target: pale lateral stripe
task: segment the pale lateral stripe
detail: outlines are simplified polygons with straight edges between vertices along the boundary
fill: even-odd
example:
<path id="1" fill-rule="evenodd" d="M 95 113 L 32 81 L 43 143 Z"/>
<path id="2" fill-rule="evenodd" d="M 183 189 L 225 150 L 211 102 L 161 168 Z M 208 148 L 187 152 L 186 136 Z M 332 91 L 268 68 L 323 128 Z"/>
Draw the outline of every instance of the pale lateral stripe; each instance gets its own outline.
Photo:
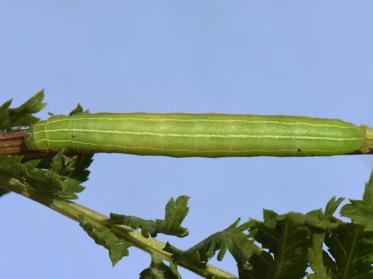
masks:
<path id="1" fill-rule="evenodd" d="M 117 148 L 121 150 L 128 149 L 135 149 L 133 150 L 139 149 L 153 151 L 181 152 L 209 153 L 244 153 L 245 151 L 239 150 L 198 150 L 193 148 L 189 149 L 171 149 L 173 150 L 162 148 L 150 147 L 144 146 L 136 147 L 132 147 L 120 145 L 106 144 L 102 144 L 90 143 L 81 141 L 73 140 L 64 140 L 42 139 L 38 141 L 39 143 L 44 142 L 68 143 L 86 145 L 94 147 L 108 147 Z M 271 152 L 294 152 L 294 149 L 281 149 L 275 148 L 277 149 L 248 149 L 247 151 L 254 152 L 264 152 L 262 153 Z M 330 149 L 307 149 L 307 152 L 330 152 Z"/>
<path id="2" fill-rule="evenodd" d="M 121 117 L 110 118 L 108 117 L 96 117 L 93 115 L 92 117 L 82 118 L 66 118 L 62 119 L 50 120 L 46 120 L 46 124 L 50 125 L 51 124 L 69 121 L 76 121 L 85 120 L 83 121 L 92 120 L 119 121 L 124 120 L 144 121 L 159 122 L 167 121 L 184 122 L 224 122 L 233 122 L 253 124 L 271 124 L 290 125 L 288 126 L 295 125 L 303 126 L 322 127 L 337 127 L 343 129 L 359 129 L 359 127 L 353 125 L 349 127 L 345 125 L 327 124 L 318 124 L 303 122 L 287 122 L 268 120 L 255 120 L 229 119 L 189 119 L 167 118 L 143 118 Z"/>
<path id="3" fill-rule="evenodd" d="M 121 131 L 111 130 L 82 129 L 70 128 L 69 129 L 61 128 L 62 129 L 47 130 L 37 131 L 33 133 L 35 135 L 40 134 L 44 134 L 45 136 L 50 133 L 67 132 L 97 133 L 111 134 L 128 135 L 158 136 L 161 137 L 178 137 L 201 138 L 256 138 L 284 139 L 295 139 L 316 140 L 339 141 L 350 141 L 361 140 L 361 138 L 338 138 L 328 137 L 306 136 L 301 136 L 293 135 L 289 136 L 275 135 L 258 135 L 236 134 L 223 135 L 221 134 L 191 134 L 169 133 L 140 132 Z"/>

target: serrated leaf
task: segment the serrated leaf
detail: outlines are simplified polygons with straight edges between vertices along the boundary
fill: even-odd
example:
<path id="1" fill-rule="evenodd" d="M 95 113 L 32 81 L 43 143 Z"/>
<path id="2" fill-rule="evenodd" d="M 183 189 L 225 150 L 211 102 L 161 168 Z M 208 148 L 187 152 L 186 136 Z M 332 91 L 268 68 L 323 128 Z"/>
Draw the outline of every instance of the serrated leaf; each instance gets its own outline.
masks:
<path id="1" fill-rule="evenodd" d="M 9 115 L 9 108 L 12 102 L 12 100 L 8 100 L 8 101 L 1 105 L 0 108 L 0 131 L 2 130 L 6 130 L 10 128 L 12 126 L 11 123 Z"/>
<path id="2" fill-rule="evenodd" d="M 50 194 L 54 196 L 69 199 L 73 199 L 77 198 L 77 193 L 81 192 L 84 188 L 80 183 L 87 178 L 86 175 L 87 170 L 85 168 L 89 164 L 78 164 L 80 155 L 69 157 L 58 152 L 49 162 L 49 166 L 40 160 L 33 160 L 22 162 L 22 157 L 16 156 L 0 156 L 0 175 L 10 178 L 15 178 L 21 183 L 25 184 L 38 191 Z M 82 181 L 78 179 L 83 178 Z"/>
<path id="3" fill-rule="evenodd" d="M 56 172 L 57 173 L 64 176 L 70 176 L 74 170 L 77 156 L 72 157 L 68 157 L 66 156 L 62 153 L 57 153 L 53 158 L 49 169 Z"/>
<path id="4" fill-rule="evenodd" d="M 38 112 L 45 107 L 45 103 L 41 103 L 44 97 L 44 92 L 40 91 L 33 96 L 23 104 L 17 108 L 10 108 L 11 100 L 4 103 L 0 108 L 0 130 L 9 130 L 15 128 L 27 127 L 34 123 L 40 119 L 32 115 Z"/>
<path id="5" fill-rule="evenodd" d="M 328 218 L 334 217 L 333 216 L 340 205 L 344 200 L 344 198 L 340 198 L 336 199 L 336 197 L 334 197 L 329 200 L 325 209 L 325 211 L 324 216 Z"/>
<path id="6" fill-rule="evenodd" d="M 81 182 L 87 181 L 89 176 L 90 172 L 88 169 L 92 162 L 93 162 L 93 158 L 94 154 L 87 153 L 83 153 L 76 156 L 74 169 L 71 174 L 71 177 Z"/>
<path id="7" fill-rule="evenodd" d="M 89 113 L 89 110 L 84 110 L 80 103 L 69 113 L 69 116 L 79 114 L 85 113 Z"/>
<path id="8" fill-rule="evenodd" d="M 189 249 L 185 251 L 180 250 L 168 243 L 165 246 L 164 250 L 173 254 L 173 258 L 177 261 L 183 261 L 198 266 L 205 266 L 207 263 L 215 254 L 218 250 L 218 260 L 222 260 L 227 250 L 229 251 L 236 261 L 239 267 L 246 267 L 250 258 L 254 255 L 259 253 L 260 250 L 256 246 L 253 241 L 249 239 L 247 235 L 238 227 L 239 219 L 237 221 L 225 229 L 210 236 Z"/>
<path id="9" fill-rule="evenodd" d="M 43 103 L 42 102 L 44 98 L 44 90 L 41 90 L 34 95 L 28 100 L 20 106 L 17 108 L 11 109 L 12 114 L 19 116 L 27 114 L 37 113 L 38 112 L 45 107 L 45 104 Z"/>
<path id="10" fill-rule="evenodd" d="M 131 245 L 130 243 L 122 239 L 119 239 L 108 227 L 94 225 L 94 224 L 89 222 L 87 218 L 81 217 L 80 225 L 84 230 L 97 244 L 102 246 L 109 250 L 109 256 L 113 266 L 125 256 L 129 255 L 128 249 Z"/>
<path id="11" fill-rule="evenodd" d="M 326 262 L 329 270 L 331 271 L 332 278 L 365 279 L 369 279 L 373 278 L 373 233 L 363 232 L 363 227 L 359 225 L 345 223 L 341 223 L 325 240 L 325 242 L 328 247 L 329 252 L 333 259 L 329 258 Z"/>
<path id="12" fill-rule="evenodd" d="M 42 158 L 38 164 L 38 167 L 44 169 L 53 169 L 61 175 L 66 175 L 81 182 L 87 181 L 89 176 L 90 172 L 88 168 L 93 161 L 93 155 L 95 154 L 89 153 L 81 153 L 77 155 L 72 156 L 68 156 L 64 155 L 63 151 L 58 153 L 53 157 L 48 157 Z"/>
<path id="13" fill-rule="evenodd" d="M 110 222 L 113 224 L 121 224 L 129 226 L 135 229 L 141 229 L 141 232 L 144 237 L 148 237 L 150 236 L 155 237 L 159 233 L 181 237 L 184 237 L 189 234 L 187 229 L 181 226 L 182 222 L 186 216 L 189 210 L 187 205 L 188 203 L 189 197 L 185 196 L 180 196 L 175 201 L 172 197 L 167 204 L 165 210 L 165 219 L 147 220 L 137 217 L 118 214 L 112 213 L 110 215 Z"/>
<path id="14" fill-rule="evenodd" d="M 154 255 L 152 255 L 152 259 L 150 267 L 144 270 L 140 273 L 140 279 L 181 279 L 181 277 L 177 271 L 176 266 L 172 263 L 171 262 L 171 266 L 166 265 L 161 259 Z"/>
<path id="15" fill-rule="evenodd" d="M 175 201 L 172 197 L 169 201 L 166 206 L 165 212 L 165 216 L 164 220 L 156 220 L 158 230 L 160 232 L 178 236 L 181 237 L 188 235 L 188 229 L 181 227 L 181 224 L 187 215 L 189 211 L 188 203 L 189 197 L 187 196 L 179 196 Z"/>
<path id="16" fill-rule="evenodd" d="M 80 102 L 69 114 L 69 116 L 82 113 L 83 112 L 83 108 L 80 104 Z"/>
<path id="17" fill-rule="evenodd" d="M 329 200 L 324 213 L 320 210 L 316 210 L 308 213 L 308 215 L 319 219 L 319 220 L 327 223 L 324 230 L 316 230 L 311 226 L 311 247 L 308 248 L 308 256 L 309 264 L 314 273 L 306 275 L 308 279 L 332 279 L 331 272 L 328 268 L 327 259 L 328 259 L 327 255 L 323 249 L 325 237 L 330 231 L 338 225 L 337 219 L 333 217 L 335 212 L 341 203 L 345 199 L 341 198 L 337 199 L 334 197 Z"/>
<path id="18" fill-rule="evenodd" d="M 6 190 L 5 190 L 0 188 L 0 197 L 4 196 L 6 194 L 10 192 Z"/>
<path id="19" fill-rule="evenodd" d="M 251 221 L 251 234 L 256 241 L 260 243 L 265 250 L 261 253 L 253 256 L 250 260 L 252 266 L 251 277 L 246 278 L 276 279 L 302 279 L 306 275 L 307 261 L 307 249 L 309 246 L 309 230 L 307 224 L 308 220 L 308 216 L 295 213 L 290 213 L 283 215 L 277 215 L 274 211 L 264 210 L 264 222 L 256 221 Z"/>
<path id="20" fill-rule="evenodd" d="M 110 223 L 113 224 L 119 224 L 128 226 L 134 229 L 141 229 L 141 232 L 144 237 L 150 237 L 148 236 L 156 237 L 157 233 L 156 222 L 152 220 L 146 220 L 135 216 L 131 216 L 112 213 L 110 213 Z"/>
<path id="21" fill-rule="evenodd" d="M 364 230 L 368 232 L 373 232 L 373 176 L 373 172 L 372 172 L 368 183 L 366 183 L 365 190 L 363 197 L 363 200 L 350 200 L 350 203 L 343 206 L 340 212 L 342 216 L 347 217 L 351 219 L 353 223 L 363 226 Z"/>

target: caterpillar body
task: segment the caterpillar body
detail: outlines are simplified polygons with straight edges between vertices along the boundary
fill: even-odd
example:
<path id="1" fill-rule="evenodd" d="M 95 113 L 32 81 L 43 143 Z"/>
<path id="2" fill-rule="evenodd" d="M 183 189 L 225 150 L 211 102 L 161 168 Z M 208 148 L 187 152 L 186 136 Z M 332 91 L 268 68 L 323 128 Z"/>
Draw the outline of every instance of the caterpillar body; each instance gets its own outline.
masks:
<path id="1" fill-rule="evenodd" d="M 26 146 L 31 149 L 56 151 L 63 150 L 77 152 L 110 152 L 143 155 L 156 155 L 176 157 L 221 157 L 244 156 L 326 156 L 350 153 L 363 149 L 366 144 L 366 126 L 356 126 L 342 120 L 291 116 L 270 116 L 219 114 L 194 114 L 174 113 L 166 114 L 144 113 L 102 113 L 92 114 L 84 113 L 71 116 L 56 116 L 44 121 L 34 124 L 26 137 Z"/>

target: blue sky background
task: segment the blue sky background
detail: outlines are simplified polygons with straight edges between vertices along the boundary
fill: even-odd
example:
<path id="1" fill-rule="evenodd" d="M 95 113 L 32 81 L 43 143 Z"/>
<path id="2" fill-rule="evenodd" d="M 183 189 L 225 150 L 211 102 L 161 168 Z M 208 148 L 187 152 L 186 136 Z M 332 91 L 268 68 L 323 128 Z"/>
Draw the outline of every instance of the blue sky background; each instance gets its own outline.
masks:
<path id="1" fill-rule="evenodd" d="M 40 1 L 0 1 L 0 103 L 14 96 L 14 103 L 19 104 L 40 89 L 45 88 L 48 107 L 40 116 L 47 119 L 47 112 L 58 114 L 68 113 L 78 102 L 93 112 L 207 112 L 299 115 L 338 118 L 358 124 L 373 124 L 373 32 L 372 1 L 221 1 L 217 0 L 195 1 L 87 1 L 70 0 Z M 162 218 L 165 204 L 169 198 L 184 194 L 191 196 L 190 213 L 185 222 L 191 233 L 186 239 L 167 238 L 175 245 L 186 248 L 212 233 L 224 228 L 238 218 L 260 218 L 264 207 L 283 213 L 291 210 L 304 212 L 324 206 L 332 196 L 360 198 L 373 165 L 373 160 L 367 156 L 347 156 L 316 158 L 233 158 L 220 159 L 148 157 L 100 154 L 95 157 L 90 180 L 86 184 L 87 188 L 81 195 L 79 202 L 103 213 L 116 212 L 150 218 Z M 12 193 L 0 200 L 1 230 L 0 274 L 4 278 L 118 278 L 137 278 L 139 272 L 149 264 L 149 256 L 132 248 L 131 255 L 112 268 L 105 249 L 98 246 L 73 222 L 48 209 Z M 228 257 L 220 266 L 235 273 L 235 263 Z M 185 279 L 198 277 L 181 269 Z"/>

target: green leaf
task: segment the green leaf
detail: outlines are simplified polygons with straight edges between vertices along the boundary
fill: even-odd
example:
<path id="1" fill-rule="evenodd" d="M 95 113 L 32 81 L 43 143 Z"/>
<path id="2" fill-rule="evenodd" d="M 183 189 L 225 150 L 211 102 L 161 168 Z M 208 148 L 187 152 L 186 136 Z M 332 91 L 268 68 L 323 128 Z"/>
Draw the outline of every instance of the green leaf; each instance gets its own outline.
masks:
<path id="1" fill-rule="evenodd" d="M 325 237 L 331 230 L 337 226 L 337 219 L 333 217 L 335 212 L 341 203 L 344 199 L 340 197 L 337 201 L 334 196 L 328 203 L 324 213 L 320 210 L 316 210 L 308 213 L 308 215 L 317 218 L 322 221 L 327 223 L 324 230 L 315 229 L 314 227 L 311 227 L 311 247 L 308 248 L 308 254 L 309 264 L 314 273 L 307 275 L 307 279 L 331 279 L 330 269 L 328 270 L 326 261 L 327 259 L 327 255 L 323 249 Z"/>
<path id="2" fill-rule="evenodd" d="M 373 176 L 373 172 L 372 172 L 368 183 L 366 183 L 365 190 L 363 197 L 363 200 L 350 200 L 350 203 L 345 205 L 341 210 L 341 215 L 347 217 L 351 219 L 353 223 L 363 226 L 365 231 L 373 232 Z"/>
<path id="3" fill-rule="evenodd" d="M 307 224 L 309 221 L 309 217 L 305 215 L 291 212 L 284 215 L 277 215 L 274 211 L 264 210 L 264 222 L 256 221 L 251 221 L 251 234 L 257 242 L 259 242 L 265 250 L 260 253 L 253 256 L 250 260 L 252 266 L 252 270 L 249 278 L 274 279 L 302 279 L 306 274 L 307 262 L 307 249 L 309 246 L 309 230 Z"/>
<path id="4" fill-rule="evenodd" d="M 183 221 L 188 213 L 189 209 L 188 204 L 189 197 L 185 196 L 180 196 L 175 201 L 172 197 L 167 204 L 165 210 L 165 216 L 164 220 L 156 219 L 155 221 L 151 220 L 146 220 L 138 217 L 132 216 L 123 215 L 112 213 L 110 215 L 110 222 L 113 224 L 121 224 L 129 226 L 135 229 L 141 229 L 141 232 L 144 237 L 148 237 L 150 236 L 155 237 L 159 233 L 181 237 L 184 237 L 189 234 L 187 229 L 181 226 L 182 221 Z"/>
<path id="5" fill-rule="evenodd" d="M 307 277 L 309 279 L 332 279 L 330 272 L 327 267 L 326 268 L 324 257 L 325 259 L 325 252 L 323 251 L 323 247 L 325 238 L 325 234 L 321 233 L 314 233 L 311 238 L 311 246 L 308 250 L 308 254 L 309 264 L 314 273 L 312 274 L 308 274 Z"/>
<path id="6" fill-rule="evenodd" d="M 57 153 L 53 158 L 50 165 L 49 169 L 59 174 L 60 175 L 67 176 L 71 176 L 71 175 L 74 170 L 75 165 L 76 161 L 76 156 L 72 157 L 68 157 L 66 156 L 62 153 Z"/>
<path id="7" fill-rule="evenodd" d="M 0 108 L 0 130 L 9 130 L 14 128 L 18 128 L 27 127 L 38 121 L 40 119 L 32 115 L 38 112 L 45 107 L 46 104 L 42 102 L 44 96 L 44 92 L 40 91 L 20 106 L 17 108 L 10 108 L 12 100 L 5 102 Z"/>
<path id="8" fill-rule="evenodd" d="M 0 188 L 0 197 L 4 196 L 6 194 L 10 192 L 6 190 L 5 190 Z"/>
<path id="9" fill-rule="evenodd" d="M 236 261 L 239 267 L 246 268 L 249 260 L 252 256 L 259 253 L 259 248 L 255 245 L 253 241 L 249 239 L 247 235 L 243 233 L 244 226 L 238 228 L 239 218 L 237 221 L 225 229 L 210 236 L 189 249 L 185 251 L 180 250 L 168 243 L 165 246 L 164 250 L 173 254 L 173 257 L 177 262 L 182 261 L 201 267 L 205 266 L 210 259 L 214 256 L 217 251 L 219 251 L 217 258 L 222 261 L 227 250 L 229 251 Z"/>
<path id="10" fill-rule="evenodd" d="M 90 172 L 88 169 L 92 162 L 93 162 L 93 158 L 94 154 L 87 153 L 83 153 L 73 157 L 77 158 L 75 160 L 75 162 L 74 169 L 71 174 L 71 177 L 81 182 L 83 182 L 87 181 L 89 176 Z"/>
<path id="11" fill-rule="evenodd" d="M 100 245 L 108 249 L 110 258 L 113 266 L 125 256 L 129 255 L 128 249 L 131 245 L 130 243 L 122 239 L 120 239 L 108 228 L 104 226 L 95 224 L 93 222 L 89 222 L 88 219 L 82 216 L 80 221 L 80 225 L 89 236 L 94 240 L 96 244 Z"/>
<path id="12" fill-rule="evenodd" d="M 91 159 L 83 158 L 79 155 L 69 157 L 61 153 L 58 153 L 51 159 L 47 165 L 45 161 L 38 160 L 34 160 L 23 162 L 22 157 L 16 156 L 0 156 L 0 175 L 10 178 L 15 178 L 21 183 L 25 184 L 35 190 L 53 195 L 59 197 L 69 199 L 73 199 L 77 198 L 77 193 L 81 192 L 84 188 L 80 183 L 87 179 L 88 172 L 86 169 L 91 161 Z"/>
<path id="13" fill-rule="evenodd" d="M 89 176 L 90 172 L 88 168 L 93 161 L 93 155 L 95 154 L 89 153 L 81 153 L 77 155 L 71 156 L 64 155 L 63 150 L 52 157 L 46 157 L 39 160 L 38 168 L 45 169 L 51 169 L 57 172 L 61 175 L 66 175 L 81 182 L 87 181 Z"/>
<path id="14" fill-rule="evenodd" d="M 364 279 L 369 279 L 373 278 L 373 233 L 364 232 L 363 227 L 359 225 L 345 223 L 341 223 L 327 238 L 326 236 L 325 242 L 328 247 L 329 252 L 333 259 L 329 258 L 326 262 L 333 278 Z"/>
<path id="15" fill-rule="evenodd" d="M 188 196 L 179 196 L 175 201 L 172 197 L 169 201 L 166 206 L 165 219 L 163 220 L 157 220 L 159 228 L 161 232 L 166 232 L 182 237 L 188 235 L 188 229 L 181 227 L 181 224 L 187 215 L 189 211 L 189 207 L 187 206 L 189 198 Z"/>
<path id="16" fill-rule="evenodd" d="M 326 206 L 324 216 L 328 218 L 332 218 L 335 213 L 337 209 L 344 200 L 344 198 L 341 198 L 337 199 L 334 197 L 331 199 L 330 199 Z"/>
<path id="17" fill-rule="evenodd" d="M 9 100 L 6 102 L 1 106 L 0 107 L 0 131 L 3 130 L 8 130 L 12 126 L 9 114 L 9 108 L 11 104 L 12 100 Z"/>
<path id="18" fill-rule="evenodd" d="M 134 216 L 130 216 L 112 213 L 110 213 L 110 221 L 108 221 L 112 224 L 120 224 L 129 226 L 133 228 L 134 229 L 141 229 L 141 232 L 144 237 L 150 237 L 148 236 L 156 237 L 158 231 L 157 230 L 157 225 L 155 221 L 151 220 L 147 220 Z"/>
<path id="19" fill-rule="evenodd" d="M 181 279 L 181 277 L 177 271 L 177 266 L 173 263 L 171 263 L 171 266 L 166 265 L 161 258 L 156 257 L 158 256 L 152 255 L 152 259 L 150 267 L 144 270 L 140 273 L 140 279 Z"/>
<path id="20" fill-rule="evenodd" d="M 60 175 L 67 176 L 76 180 L 83 182 L 87 180 L 90 173 L 88 169 L 93 160 L 93 154 L 88 153 L 76 155 L 71 157 L 67 156 L 60 152 L 54 156 L 51 162 L 49 169 L 53 170 Z"/>
<path id="21" fill-rule="evenodd" d="M 78 104 L 69 114 L 69 116 L 79 114 L 85 113 L 89 113 L 89 110 L 84 110 L 82 106 L 80 105 L 82 104 Z"/>

